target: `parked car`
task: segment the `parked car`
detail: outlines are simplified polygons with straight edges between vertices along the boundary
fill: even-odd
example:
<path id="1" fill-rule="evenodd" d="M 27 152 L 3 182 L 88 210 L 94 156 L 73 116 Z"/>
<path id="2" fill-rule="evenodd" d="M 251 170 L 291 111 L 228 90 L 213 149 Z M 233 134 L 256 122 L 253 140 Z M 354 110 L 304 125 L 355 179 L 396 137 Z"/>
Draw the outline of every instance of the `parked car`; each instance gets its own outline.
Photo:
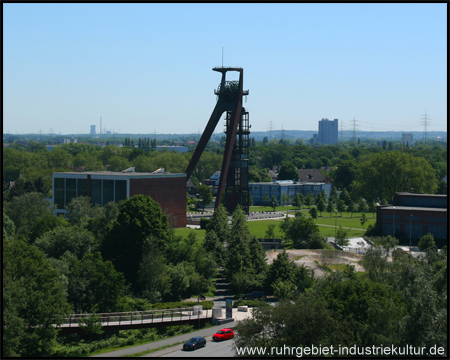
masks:
<path id="1" fill-rule="evenodd" d="M 205 347 L 206 346 L 206 342 L 205 338 L 201 337 L 192 337 L 194 338 L 190 338 L 183 346 L 183 350 L 195 350 L 201 347 Z"/>
<path id="2" fill-rule="evenodd" d="M 253 292 L 246 294 L 243 295 L 243 299 L 246 300 L 257 299 L 261 300 L 264 296 L 264 291 L 253 291 Z"/>
<path id="3" fill-rule="evenodd" d="M 226 340 L 234 338 L 234 332 L 232 329 L 228 328 L 225 328 L 220 330 L 215 334 L 212 336 L 213 341 L 219 341 Z"/>

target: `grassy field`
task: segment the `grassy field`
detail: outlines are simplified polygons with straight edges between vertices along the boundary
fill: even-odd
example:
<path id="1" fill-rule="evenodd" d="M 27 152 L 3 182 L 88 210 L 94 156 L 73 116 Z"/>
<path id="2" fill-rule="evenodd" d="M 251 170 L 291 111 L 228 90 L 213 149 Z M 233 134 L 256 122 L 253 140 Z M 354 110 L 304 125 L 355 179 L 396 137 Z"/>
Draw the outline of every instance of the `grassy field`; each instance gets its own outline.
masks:
<path id="1" fill-rule="evenodd" d="M 205 235 L 205 230 L 201 229 L 182 228 L 176 228 L 175 231 L 175 235 L 179 236 L 186 237 L 188 236 L 190 232 L 194 232 L 196 235 L 198 239 L 204 239 Z"/>
<path id="2" fill-rule="evenodd" d="M 337 227 L 352 228 L 354 229 L 349 229 L 349 237 L 358 237 L 363 236 L 368 226 L 369 225 L 374 225 L 376 220 L 372 213 L 366 213 L 367 222 L 361 227 L 360 219 L 363 213 L 355 213 L 351 214 L 346 212 L 342 213 L 338 213 L 335 219 L 333 212 L 330 218 L 329 213 L 323 212 L 322 215 L 315 219 L 315 223 L 319 225 L 320 234 L 325 237 L 335 237 L 335 221 L 337 226 Z M 283 235 L 279 227 L 281 220 L 268 220 L 247 221 L 247 225 L 251 234 L 258 238 L 264 238 L 269 225 L 274 224 L 276 225 L 274 230 L 276 238 L 281 238 Z M 185 237 L 192 231 L 196 234 L 198 239 L 204 239 L 205 235 L 205 230 L 183 228 L 175 229 L 175 234 Z M 272 208 L 262 207 L 251 207 L 249 211 L 272 211 Z M 309 217 L 309 212 L 303 210 L 302 214 Z"/>

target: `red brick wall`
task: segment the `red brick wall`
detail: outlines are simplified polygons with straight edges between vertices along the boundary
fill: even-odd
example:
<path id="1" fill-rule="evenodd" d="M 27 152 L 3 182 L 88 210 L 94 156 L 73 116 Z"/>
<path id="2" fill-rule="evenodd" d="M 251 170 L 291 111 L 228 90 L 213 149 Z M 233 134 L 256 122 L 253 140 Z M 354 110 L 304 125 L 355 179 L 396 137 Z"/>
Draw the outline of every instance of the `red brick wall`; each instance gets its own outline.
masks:
<path id="1" fill-rule="evenodd" d="M 151 196 L 155 201 L 159 203 L 164 213 L 171 214 L 174 221 L 174 227 L 186 227 L 186 177 L 167 177 L 155 178 L 130 179 L 130 197 L 139 194 L 143 194 Z"/>

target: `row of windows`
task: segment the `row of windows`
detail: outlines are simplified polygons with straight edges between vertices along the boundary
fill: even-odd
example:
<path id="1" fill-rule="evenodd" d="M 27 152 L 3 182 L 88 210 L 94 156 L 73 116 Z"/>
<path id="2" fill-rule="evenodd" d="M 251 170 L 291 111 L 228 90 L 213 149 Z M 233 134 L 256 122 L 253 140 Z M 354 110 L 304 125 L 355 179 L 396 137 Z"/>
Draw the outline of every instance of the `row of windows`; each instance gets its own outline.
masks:
<path id="1" fill-rule="evenodd" d="M 127 198 L 127 180 L 114 180 L 92 179 L 91 182 L 91 203 L 103 206 L 112 201 L 118 202 Z M 59 178 L 54 178 L 54 202 L 58 209 L 63 209 L 73 198 L 81 196 L 88 196 L 87 185 L 87 179 Z"/>

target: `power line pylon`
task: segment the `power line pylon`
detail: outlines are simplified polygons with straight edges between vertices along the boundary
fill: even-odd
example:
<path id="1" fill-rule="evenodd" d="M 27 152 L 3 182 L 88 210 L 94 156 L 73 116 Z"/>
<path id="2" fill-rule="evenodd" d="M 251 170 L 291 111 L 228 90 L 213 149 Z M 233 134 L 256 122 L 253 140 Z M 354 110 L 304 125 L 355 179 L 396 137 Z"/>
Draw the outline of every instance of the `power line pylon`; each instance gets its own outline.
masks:
<path id="1" fill-rule="evenodd" d="M 227 209 L 231 214 L 239 203 L 248 215 L 249 208 L 248 165 L 249 131 L 249 120 L 248 113 L 242 106 L 242 97 L 248 95 L 249 91 L 243 89 L 243 68 L 231 67 L 222 67 L 214 67 L 212 70 L 222 73 L 222 77 L 218 89 L 214 91 L 218 98 L 216 105 L 202 135 L 186 170 L 187 180 L 189 179 L 215 128 L 222 114 L 226 111 L 225 124 L 226 141 L 218 188 L 215 205 L 216 208 L 220 205 L 225 194 L 224 202 Z M 237 71 L 239 74 L 239 81 L 226 81 L 226 73 L 229 71 Z"/>
<path id="2" fill-rule="evenodd" d="M 341 120 L 340 123 L 341 127 L 340 125 L 340 140 L 341 144 L 343 142 L 343 138 L 344 124 L 343 120 Z"/>
<path id="3" fill-rule="evenodd" d="M 428 117 L 425 109 L 425 113 L 422 117 L 421 125 L 424 125 L 424 141 L 427 141 L 427 126 L 430 125 L 430 122 L 428 121 L 429 117 Z"/>
<path id="4" fill-rule="evenodd" d="M 353 131 L 352 138 L 352 142 L 356 142 L 356 133 L 357 127 L 356 122 L 359 121 L 354 118 L 352 121 L 353 125 Z"/>

